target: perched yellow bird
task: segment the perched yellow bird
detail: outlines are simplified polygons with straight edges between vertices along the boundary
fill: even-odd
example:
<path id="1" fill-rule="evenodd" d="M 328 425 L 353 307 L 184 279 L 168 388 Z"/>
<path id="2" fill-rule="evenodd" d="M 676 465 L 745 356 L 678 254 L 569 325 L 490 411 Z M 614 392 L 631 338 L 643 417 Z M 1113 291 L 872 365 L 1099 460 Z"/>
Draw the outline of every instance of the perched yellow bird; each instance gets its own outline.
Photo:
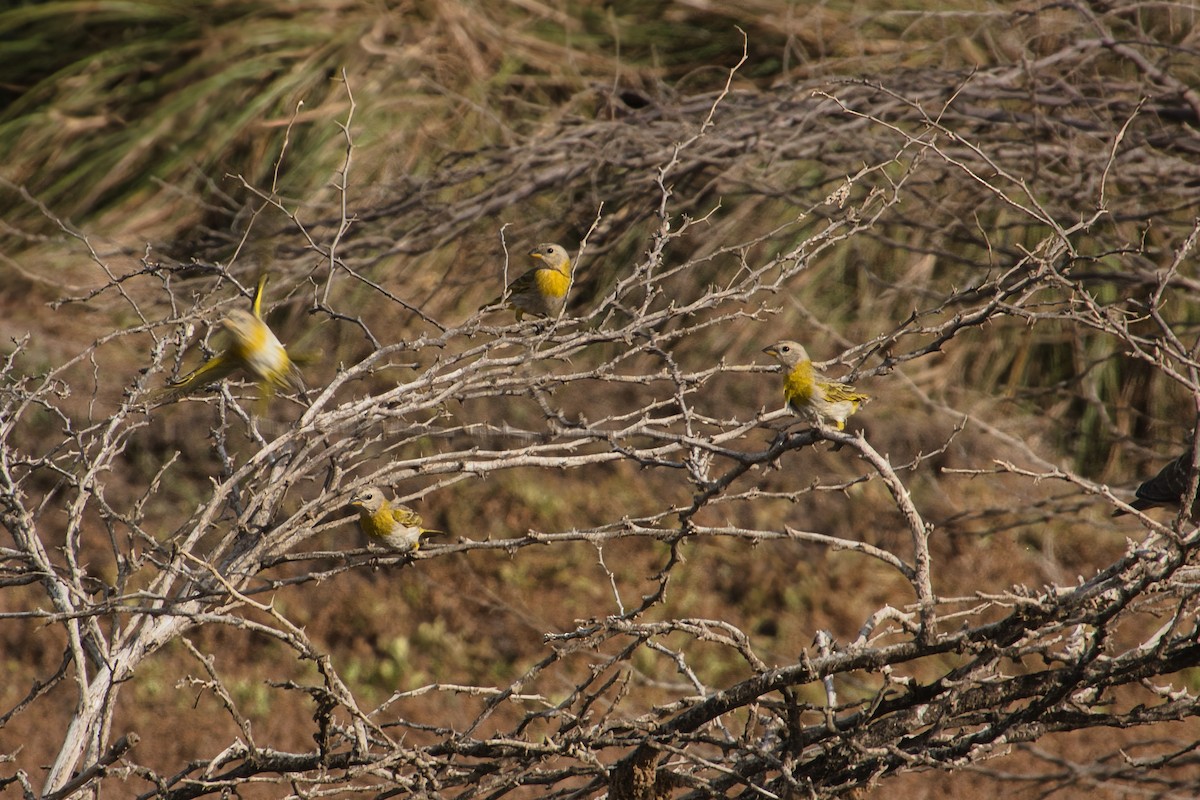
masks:
<path id="1" fill-rule="evenodd" d="M 253 313 L 234 308 L 221 322 L 222 328 L 230 334 L 232 341 L 225 350 L 185 376 L 168 384 L 157 399 L 173 399 L 221 379 L 241 368 L 249 372 L 262 386 L 267 398 L 277 389 L 292 388 L 303 392 L 304 386 L 300 371 L 274 333 L 262 319 L 261 312 L 262 296 L 268 279 L 265 274 L 259 281 L 252 304 Z"/>
<path id="2" fill-rule="evenodd" d="M 492 300 L 480 307 L 482 309 L 505 302 L 515 310 L 517 322 L 521 322 L 525 313 L 548 317 L 558 316 L 564 306 L 572 281 L 572 267 L 566 250 L 557 244 L 542 243 L 529 253 L 530 257 L 541 263 L 523 274 L 508 285 L 505 294 Z"/>
<path id="3" fill-rule="evenodd" d="M 404 505 L 389 501 L 379 487 L 368 487 L 353 495 L 349 505 L 359 510 L 359 526 L 372 542 L 379 542 L 391 549 L 403 553 L 411 553 L 419 549 L 422 536 L 442 532 L 422 527 L 422 519 L 416 512 Z"/>
<path id="4" fill-rule="evenodd" d="M 804 347 L 794 341 L 784 340 L 762 350 L 775 358 L 785 367 L 784 396 L 786 406 L 793 412 L 821 426 L 832 421 L 838 430 L 844 430 L 846 419 L 857 411 L 861 405 L 869 400 L 869 396 L 855 390 L 851 385 L 823 379 L 816 371 Z"/>
<path id="5" fill-rule="evenodd" d="M 1171 507 L 1178 510 L 1190 486 L 1189 480 L 1192 462 L 1192 450 L 1190 449 L 1168 463 L 1153 477 L 1143 482 L 1137 489 L 1135 498 L 1129 505 L 1140 511 L 1162 506 Z M 1194 502 L 1189 517 L 1195 519 L 1200 508 L 1200 502 Z M 1112 515 L 1118 516 L 1128 513 L 1121 509 L 1116 509 Z"/>

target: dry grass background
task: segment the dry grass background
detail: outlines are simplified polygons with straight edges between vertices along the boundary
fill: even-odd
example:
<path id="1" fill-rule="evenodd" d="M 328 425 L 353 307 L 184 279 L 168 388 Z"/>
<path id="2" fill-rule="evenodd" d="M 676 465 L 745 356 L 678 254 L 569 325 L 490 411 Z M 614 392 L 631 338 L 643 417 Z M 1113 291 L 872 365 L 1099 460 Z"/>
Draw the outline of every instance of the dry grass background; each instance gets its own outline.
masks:
<path id="1" fill-rule="evenodd" d="M 274 271 L 272 319 L 287 341 L 323 349 L 323 364 L 305 371 L 313 386 L 373 349 L 358 325 L 316 321 L 306 280 L 322 265 L 308 238 L 327 243 L 343 220 L 339 189 L 350 109 L 349 227 L 338 253 L 356 272 L 435 319 L 462 319 L 498 290 L 503 240 L 517 255 L 537 241 L 590 242 L 568 313 L 579 314 L 644 253 L 660 223 L 657 171 L 703 118 L 747 45 L 747 53 L 710 133 L 672 174 L 670 215 L 705 218 L 669 244 L 666 261 L 696 261 L 678 284 L 727 281 L 744 261 L 764 260 L 821 228 L 824 199 L 870 159 L 885 160 L 905 146 L 896 131 L 813 99 L 816 90 L 908 131 L 956 95 L 941 122 L 1019 173 L 1058 221 L 1089 215 L 1114 129 L 1093 104 L 1055 87 L 1096 89 L 1137 141 L 1111 169 L 1111 214 L 1089 232 L 1076 277 L 1112 299 L 1145 295 L 1192 230 L 1198 147 L 1186 97 L 1111 50 L 1087 51 L 1099 18 L 1195 55 L 1195 19 L 1188 9 L 1130 5 L 1126 10 L 956 2 L 935 12 L 896 3 L 277 2 L 28 3 L 1 13 L 0 214 L 0 343 L 32 333 L 22 370 L 34 375 L 129 322 L 114 291 L 64 305 L 110 283 L 99 263 L 121 273 L 164 264 L 179 295 L 233 294 L 212 265 L 248 286 L 263 265 Z M 779 297 L 767 319 L 689 336 L 674 353 L 684 363 L 763 361 L 758 348 L 801 331 L 820 360 L 842 353 L 876 400 L 857 418 L 875 447 L 898 463 L 940 449 L 904 479 L 931 522 L 939 594 L 1072 582 L 1119 558 L 1137 523 L 1109 520 L 1107 505 L 1068 486 L 951 473 L 1020 457 L 1023 447 L 1099 481 L 1128 486 L 1186 442 L 1195 414 L 1191 395 L 1109 338 L 1059 317 L 1005 320 L 960 335 L 946 348 L 885 371 L 876 352 L 853 350 L 925 308 L 930 327 L 972 303 L 969 292 L 1047 232 L 928 153 L 910 153 L 881 173 L 903 182 L 903 199 L 861 235 L 833 244 Z M 357 691 L 372 700 L 439 680 L 504 684 L 546 653 L 542 638 L 612 605 L 612 587 L 589 544 L 429 559 L 407 569 L 360 570 L 278 593 L 273 602 L 329 652 Z M 850 639 L 875 607 L 905 602 L 907 588 L 872 560 L 811 545 L 713 537 L 696 540 L 675 572 L 664 614 L 733 621 L 779 663 L 794 661 L 821 628 Z M 432 525 L 472 539 L 569 530 L 690 500 L 686 493 L 626 463 L 577 474 L 515 470 L 426 495 L 419 504 Z M 844 454 L 817 449 L 790 455 L 757 484 L 764 496 L 712 509 L 706 521 L 770 530 L 790 525 L 903 550 L 908 535 L 879 483 L 793 496 L 799 487 L 851 483 L 863 470 Z M 190 686 L 196 659 L 176 642 L 148 662 L 125 693 L 117 728 L 144 732 L 135 760 L 167 775 L 237 734 L 213 697 Z M 312 677 L 287 653 L 246 633 L 207 626 L 188 638 L 216 664 L 263 740 L 281 749 L 310 747 L 308 713 L 266 682 Z M 107 476 L 109 494 L 136 491 L 175 449 L 182 465 L 164 496 L 190 511 L 218 466 L 206 435 L 209 409 L 183 404 L 155 419 L 122 473 Z M 1121 732 L 1089 731 L 1018 749 L 985 771 L 910 774 L 885 788 L 916 798 L 965 796 L 987 787 L 1015 797 L 1053 794 L 1049 778 L 1028 786 L 1017 775 L 1052 771 L 1057 754 L 1118 748 Z M 0 621 L 5 712 L 62 656 L 57 629 Z M 51 761 L 73 701 L 65 690 L 40 699 L 41 715 L 17 715 L 0 732 L 0 752 L 22 748 L 23 764 Z M 414 338 L 430 327 L 363 284 L 341 283 L 336 298 L 385 343 Z M 741 373 L 719 377 L 706 390 L 713 415 L 777 403 L 775 376 Z M 605 546 L 604 561 L 633 596 L 663 564 L 663 544 L 630 538 Z M 1188 268 L 1171 306 L 1176 331 L 1194 334 L 1199 308 Z M 415 717 L 457 720 L 467 705 L 437 692 L 411 701 Z M 464 413 L 519 423 L 540 417 L 536 407 L 464 404 Z M 130 340 L 101 367 L 134 376 L 146 361 Z M 745 667 L 716 652 L 703 677 L 715 686 L 735 679 Z M 1200 62 L 1153 51 L 1173 76 L 1196 86 Z M 1122 787 L 1068 782 L 1054 797 L 1124 796 Z M 1 611 L 40 602 L 36 587 L 4 588 Z M 156 281 L 129 281 L 128 290 L 149 305 L 167 299 Z M 95 414 L 120 397 L 78 395 L 75 410 Z M 315 549 L 335 549 L 358 537 L 350 528 L 324 534 Z M 563 408 L 585 412 L 605 395 L 564 395 Z M 670 680 L 659 663 L 644 663 L 643 681 Z M 151 521 L 169 529 L 173 505 L 161 503 Z M 97 520 L 96 563 L 106 549 Z M 1052 74 L 1055 53 L 1072 65 Z M 261 201 L 276 197 L 294 218 Z M 875 690 L 846 685 L 846 698 Z"/>

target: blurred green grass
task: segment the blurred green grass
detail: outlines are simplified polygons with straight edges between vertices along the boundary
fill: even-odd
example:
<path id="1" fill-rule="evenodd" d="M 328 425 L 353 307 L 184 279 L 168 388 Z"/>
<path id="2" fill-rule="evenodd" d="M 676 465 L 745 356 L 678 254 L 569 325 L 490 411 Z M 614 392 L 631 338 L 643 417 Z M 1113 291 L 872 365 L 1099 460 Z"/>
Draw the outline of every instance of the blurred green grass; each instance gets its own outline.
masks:
<path id="1" fill-rule="evenodd" d="M 312 122 L 344 117 L 349 105 L 340 78 L 344 72 L 365 108 L 356 130 L 364 169 L 385 178 L 424 168 L 447 149 L 476 149 L 534 127 L 594 82 L 613 82 L 652 93 L 718 86 L 741 54 L 744 29 L 751 56 L 739 79 L 769 83 L 808 65 L 849 75 L 871 62 L 833 56 L 838 52 L 878 58 L 930 55 L 946 66 L 971 63 L 955 44 L 982 33 L 975 1 L 954 4 L 963 14 L 926 15 L 890 4 L 756 2 L 706 7 L 670 2 L 601 4 L 578 1 L 538 17 L 516 2 L 281 2 L 277 0 L 216 0 L 192 3 L 80 1 L 20 4 L 0 13 L 0 69 L 5 76 L 0 131 L 3 176 L 77 224 L 94 219 L 159 233 L 163 224 L 184 228 L 197 223 L 189 194 L 208 199 L 225 174 L 242 175 L 253 185 L 267 185 L 283 152 L 282 130 L 293 120 L 277 189 L 282 196 L 311 200 L 323 191 L 340 160 L 337 128 Z M 12 227 L 36 226 L 37 217 L 23 202 L 0 196 L 0 210 Z"/>

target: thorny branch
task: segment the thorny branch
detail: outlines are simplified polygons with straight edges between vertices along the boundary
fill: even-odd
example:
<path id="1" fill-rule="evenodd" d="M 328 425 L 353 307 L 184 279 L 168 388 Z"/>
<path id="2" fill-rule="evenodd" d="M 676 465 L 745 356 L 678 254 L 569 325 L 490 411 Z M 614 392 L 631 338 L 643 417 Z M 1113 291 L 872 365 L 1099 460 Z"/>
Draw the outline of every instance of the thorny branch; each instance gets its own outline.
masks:
<path id="1" fill-rule="evenodd" d="M 150 390 L 182 367 L 181 346 L 246 297 L 253 282 L 233 263 L 175 265 L 147 254 L 124 274 L 64 224 L 104 275 L 105 288 L 70 301 L 85 305 L 115 291 L 137 320 L 40 373 L 27 367 L 32 343 L 18 340 L 3 361 L 0 391 L 0 520 L 14 543 L 1 551 L 0 592 L 41 591 L 38 601 L 4 604 L 0 621 L 48 625 L 63 636 L 60 664 L 0 715 L 1 729 L 71 686 L 76 710 L 40 792 L 60 798 L 115 779 L 144 781 L 142 797 L 206 797 L 264 781 L 352 793 L 380 787 L 428 795 L 648 798 L 834 796 L 906 771 L 980 766 L 1015 746 L 1038 754 L 1065 783 L 1084 773 L 1034 745 L 1054 733 L 1104 727 L 1134 729 L 1196 717 L 1197 697 L 1173 677 L 1198 661 L 1196 531 L 1141 518 L 1152 535 L 1089 578 L 1042 586 L 984 587 L 964 598 L 942 595 L 930 500 L 913 488 L 965 425 L 1009 446 L 1018 438 L 981 420 L 972 408 L 919 397 L 934 417 L 964 420 L 931 450 L 897 458 L 872 444 L 873 430 L 813 431 L 780 410 L 713 403 L 723 387 L 779 380 L 738 346 L 698 358 L 691 341 L 731 343 L 795 312 L 797 289 L 827 260 L 866 241 L 908 252 L 902 231 L 943 229 L 929 259 L 952 276 L 902 279 L 864 267 L 864 292 L 908 293 L 912 313 L 862 327 L 834 360 L 852 365 L 850 379 L 910 380 L 904 372 L 982 332 L 1053 324 L 1109 342 L 1200 399 L 1195 344 L 1167 307 L 1194 302 L 1200 286 L 1182 267 L 1195 248 L 1196 223 L 1173 224 L 1196 180 L 1194 92 L 1144 53 L 1144 38 L 1117 43 L 1102 12 L 1076 5 L 1099 34 L 1025 66 L 953 77 L 932 71 L 881 82 L 816 82 L 763 92 L 723 90 L 640 111 L 632 119 L 564 125 L 553 136 L 459 159 L 380 206 L 354 212 L 355 102 L 341 126 L 346 152 L 330 216 L 307 226 L 275 193 L 242 182 L 248 198 L 288 220 L 277 267 L 293 308 L 311 286 L 310 319 L 359 330 L 370 350 L 326 373 L 305 399 L 282 398 L 262 417 L 236 381 L 173 406 L 154 406 Z M 506 684 L 478 685 L 446 675 L 370 706 L 330 653 L 274 602 L 275 594 L 345 579 L 369 567 L 419 571 L 425 562 L 574 543 L 594 546 L 616 602 L 567 630 L 543 631 L 549 652 Z M 439 319 L 371 272 L 399 254 L 426 255 L 503 209 L 544 192 L 586 185 L 602 197 L 583 203 L 593 264 L 634 236 L 640 257 L 580 286 L 560 319 L 509 325 L 480 312 Z M 780 655 L 728 620 L 676 615 L 671 584 L 694 541 L 720 539 L 746 544 L 799 543 L 864 557 L 908 592 L 881 603 L 846 644 L 821 631 L 816 647 Z M 317 536 L 346 526 L 345 500 L 367 484 L 402 488 L 402 500 L 425 499 L 506 473 L 591 477 L 604 466 L 628 465 L 672 488 L 648 514 L 623 512 L 556 532 L 529 530 L 505 539 L 463 535 L 410 556 L 314 548 Z M 204 672 L 187 683 L 218 698 L 238 735 L 170 775 L 137 763 L 138 733 L 112 738 L 123 686 L 166 645 L 181 640 Z M 296 753 L 261 742 L 215 662 L 186 635 L 209 626 L 277 642 L 318 677 L 270 685 L 311 712 L 313 747 Z M 890 499 L 861 539 L 739 517 L 752 503 L 878 491 Z M 165 418 L 207 423 L 217 471 L 198 480 L 177 456 L 166 457 L 128 502 L 107 486 Z M 1108 488 L 1060 466 L 1033 441 L 1021 441 L 1015 457 L 943 474 L 1017 480 L 1026 492 L 1050 482 L 1122 506 Z M 1089 781 L 1144 783 L 1148 764 L 1167 791 L 1196 787 L 1175 778 L 1196 760 L 1196 739 L 1127 763 L 1089 766 Z M 604 549 L 634 542 L 658 547 L 652 590 L 628 604 Z M 792 204 L 794 220 L 764 232 L 724 224 L 724 213 L 749 197 Z M 413 335 L 397 342 L 376 334 L 338 274 L 411 321 Z M 1144 82 L 1089 83 L 1096 48 L 1131 61 Z M 405 704 L 434 693 L 455 694 L 465 710 L 460 720 L 413 718 Z M 137 344 L 144 369 L 129 380 L 99 367 L 110 352 Z M 815 453 L 841 461 L 841 476 L 800 476 L 797 465 Z M 1165 268 L 1140 233 L 1152 223 L 1169 243 Z M 818 162 L 822 171 L 810 186 L 786 179 L 787 168 Z M 200 268 L 213 285 L 184 294 L 184 273 Z M 26 763 L 8 780 L 37 797 Z M 861 415 L 888 414 L 888 388 Z M 605 163 L 601 141 L 620 146 L 621 163 Z M 1144 637 L 1136 621 L 1149 615 L 1161 621 Z M 909 210 L 946 203 L 952 214 Z M 1109 290 L 1133 285 L 1129 303 Z M 464 197 L 447 189 L 484 184 Z M 1054 105 L 1088 114 L 1046 113 Z"/>

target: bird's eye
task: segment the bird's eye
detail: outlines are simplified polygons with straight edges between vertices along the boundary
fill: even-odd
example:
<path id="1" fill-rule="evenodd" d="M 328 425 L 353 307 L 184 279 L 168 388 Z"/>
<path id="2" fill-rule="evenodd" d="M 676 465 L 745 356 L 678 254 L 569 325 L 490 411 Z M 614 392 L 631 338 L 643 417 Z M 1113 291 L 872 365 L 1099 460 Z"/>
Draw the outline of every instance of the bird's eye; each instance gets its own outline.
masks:
<path id="1" fill-rule="evenodd" d="M 791 348 L 787 345 L 785 345 L 780 348 L 781 351 L 785 353 L 790 352 Z"/>

